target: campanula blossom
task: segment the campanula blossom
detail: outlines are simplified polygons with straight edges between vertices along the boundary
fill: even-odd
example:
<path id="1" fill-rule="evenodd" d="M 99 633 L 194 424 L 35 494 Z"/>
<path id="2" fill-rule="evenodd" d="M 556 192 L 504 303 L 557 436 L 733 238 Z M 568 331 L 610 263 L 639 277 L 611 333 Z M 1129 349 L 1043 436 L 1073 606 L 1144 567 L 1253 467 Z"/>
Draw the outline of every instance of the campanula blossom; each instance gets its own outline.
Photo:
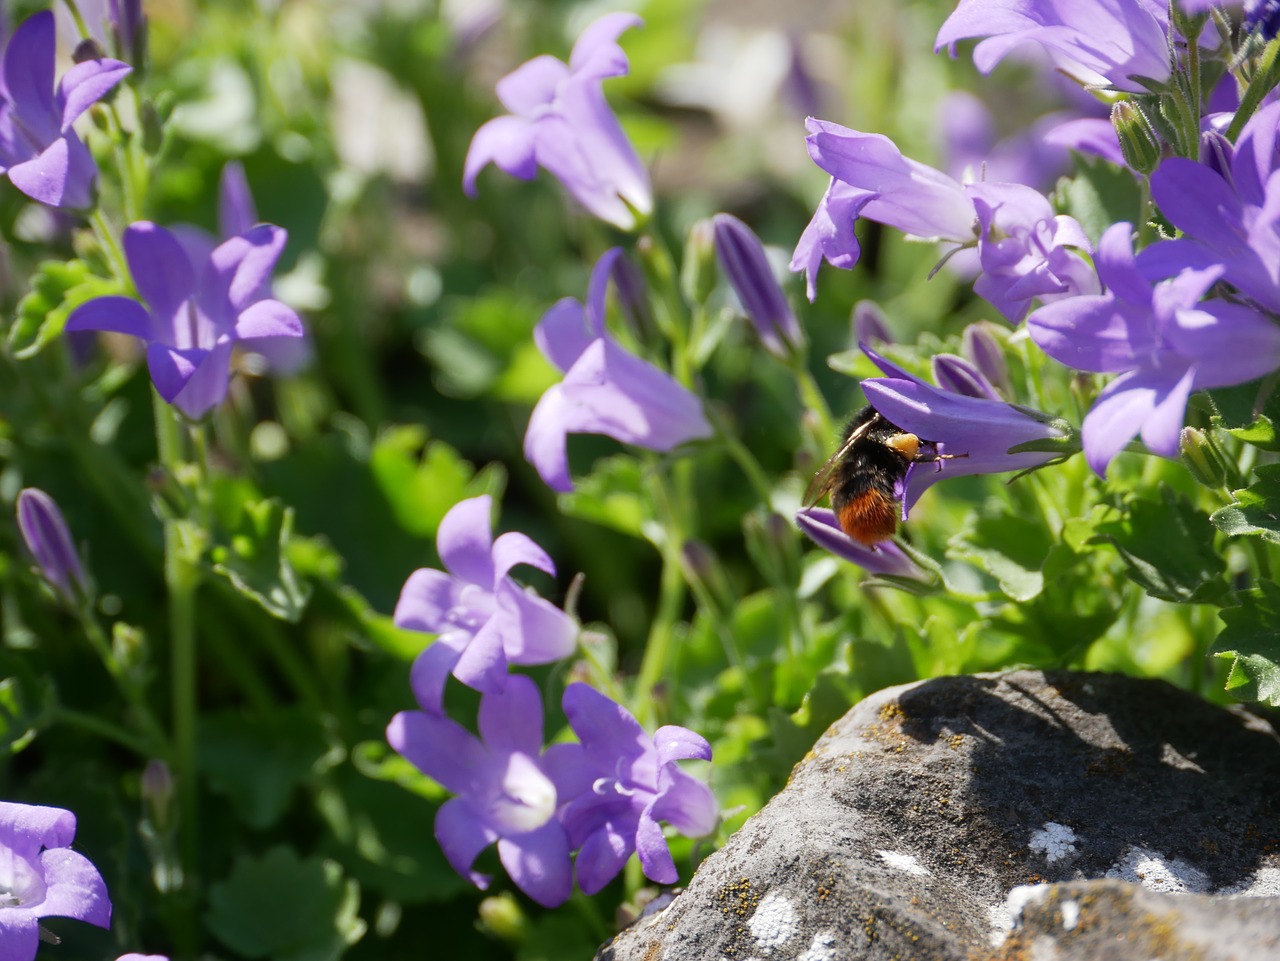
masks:
<path id="1" fill-rule="evenodd" d="M 107 929 L 110 923 L 111 905 L 104 881 L 95 867 L 81 854 L 70 849 L 77 828 L 74 813 L 60 808 L 0 801 L 0 930 L 0 956 L 7 961 L 30 961 L 35 958 L 39 944 L 40 920 L 46 917 L 69 917 Z"/>
<path id="2" fill-rule="evenodd" d="M 867 217 L 917 237 L 948 241 L 960 247 L 976 246 L 980 272 L 974 288 L 1014 324 L 1022 320 L 1032 300 L 1095 291 L 1092 273 L 1075 249 L 1090 250 L 1086 236 L 1074 218 L 1054 214 L 1050 203 L 1034 189 L 1022 185 L 982 182 L 963 185 L 942 172 L 903 156 L 890 139 L 811 118 L 807 123 L 809 155 L 834 180 L 797 247 L 790 267 L 806 272 L 810 299 L 815 295 L 815 276 L 823 259 L 840 268 L 852 267 L 860 253 L 853 227 L 857 217 Z"/>
<path id="3" fill-rule="evenodd" d="M 834 554 L 857 565 L 872 574 L 912 580 L 926 583 L 933 579 L 892 540 L 881 541 L 873 546 L 867 546 L 854 540 L 841 529 L 836 514 L 830 509 L 814 507 L 798 511 L 794 518 L 800 530 L 815 543 Z"/>
<path id="4" fill-rule="evenodd" d="M 1138 261 L 1147 277 L 1170 277 L 1183 268 L 1203 269 L 1221 264 L 1225 281 L 1272 312 L 1280 312 L 1280 178 L 1273 177 L 1277 169 L 1275 144 L 1280 133 L 1280 101 L 1261 108 L 1244 127 L 1234 147 L 1217 135 L 1209 134 L 1205 141 L 1213 147 L 1208 164 L 1177 157 L 1164 160 L 1151 176 L 1152 197 L 1166 218 L 1185 235 L 1179 239 L 1157 243 L 1142 251 Z"/>
<path id="5" fill-rule="evenodd" d="M 1137 434 L 1151 451 L 1164 457 L 1176 457 L 1188 399 L 1192 391 L 1244 383 L 1263 376 L 1280 367 L 1280 324 L 1247 305 L 1203 297 L 1223 275 L 1223 266 L 1184 270 L 1172 279 L 1153 284 L 1143 273 L 1133 253 L 1130 224 L 1120 222 L 1108 229 L 1100 240 L 1096 263 L 1106 293 L 1063 300 L 1039 308 L 1028 319 L 1029 334 L 1049 356 L 1077 370 L 1121 374 L 1104 389 L 1083 422 L 1085 459 L 1101 477 L 1112 459 Z"/>
<path id="6" fill-rule="evenodd" d="M 292 308 L 268 296 L 271 272 L 288 239 L 283 229 L 266 223 L 221 243 L 200 263 L 193 263 L 177 235 L 151 222 L 138 222 L 126 229 L 123 240 L 125 253 L 134 282 L 147 306 L 125 296 L 100 297 L 82 304 L 69 316 L 66 331 L 93 330 L 128 334 L 144 340 L 151 377 L 161 397 L 191 418 L 200 418 L 224 399 L 228 388 L 232 347 L 238 342 L 251 343 L 262 338 L 303 336 L 302 322 Z"/>
<path id="7" fill-rule="evenodd" d="M 55 87 L 55 22 L 53 12 L 43 11 L 30 16 L 14 32 L 6 46 L 0 64 L 0 167 L 17 189 L 36 200 L 53 207 L 80 209 L 91 207 L 97 169 L 92 156 L 73 128 L 76 119 L 106 94 L 132 69 L 127 63 L 107 58 L 84 61 L 68 70 Z"/>
<path id="8" fill-rule="evenodd" d="M 897 492 L 903 503 L 903 520 L 925 490 L 947 477 L 1022 471 L 1039 467 L 1061 456 L 1064 450 L 1010 452 L 1015 447 L 1034 442 L 1062 442 L 1068 438 L 1067 426 L 1040 412 L 985 397 L 975 397 L 938 388 L 905 371 L 862 344 L 863 351 L 887 376 L 863 380 L 861 386 L 870 405 L 891 423 L 932 443 L 940 455 L 960 455 L 936 462 L 912 464 L 908 470 L 904 489 Z"/>
<path id="9" fill-rule="evenodd" d="M 549 171 L 592 214 L 627 231 L 635 226 L 637 213 L 645 217 L 652 209 L 652 193 L 648 173 L 604 97 L 601 81 L 628 74 L 629 63 L 617 40 L 623 32 L 644 22 L 631 13 L 610 13 L 588 26 L 575 44 L 568 64 L 548 55 L 536 57 L 497 82 L 497 96 L 510 113 L 486 122 L 474 135 L 464 165 L 464 190 L 474 197 L 477 173 L 491 161 L 510 175 L 530 181 L 540 166 Z"/>
<path id="10" fill-rule="evenodd" d="M 478 720 L 480 739 L 447 717 L 421 711 L 403 711 L 394 716 L 385 732 L 390 746 L 456 796 L 442 804 L 435 818 L 434 834 L 452 868 L 483 890 L 492 879 L 472 869 L 478 854 L 496 841 L 500 860 L 516 886 L 544 907 L 555 907 L 567 900 L 572 888 L 570 846 L 565 830 L 556 816 L 559 799 L 557 776 L 549 755 L 542 754 L 543 718 L 541 697 L 534 682 L 523 675 L 512 675 L 501 692 L 488 691 L 481 699 Z"/>
<path id="11" fill-rule="evenodd" d="M 754 325 L 762 343 L 775 356 L 784 357 L 800 345 L 803 339 L 799 324 L 774 274 L 761 241 L 747 225 L 732 215 L 720 213 L 713 218 L 714 245 L 720 263 L 747 315 Z"/>
<path id="12" fill-rule="evenodd" d="M 605 330 L 605 301 L 608 283 L 621 250 L 615 247 L 602 256 L 592 271 L 586 305 L 573 298 L 563 298 L 545 313 L 534 332 L 535 340 L 545 357 L 566 375 L 546 391 L 534 407 L 524 440 L 524 454 L 550 488 L 563 492 L 573 490 L 567 462 L 566 438 L 571 432 L 600 434 L 653 451 L 668 452 L 687 442 L 713 435 L 699 398 L 664 371 L 625 350 Z"/>
<path id="13" fill-rule="evenodd" d="M 1018 47 L 1032 43 L 1042 48 L 1056 68 L 1083 84 L 1139 93 L 1148 91 L 1141 78 L 1162 84 L 1171 78 L 1168 32 L 1168 5 L 1157 0 L 962 0 L 943 24 L 936 38 L 935 51 L 946 47 L 953 56 L 957 41 L 981 37 L 973 52 L 974 65 L 984 74 L 990 73 L 1005 56 Z"/>
<path id="14" fill-rule="evenodd" d="M 17 501 L 17 519 L 20 532 L 25 543 L 45 579 L 69 602 L 74 602 L 77 596 L 86 592 L 88 583 L 77 552 L 62 514 L 56 502 L 45 492 L 35 488 L 26 488 L 20 492 Z"/>
<path id="15" fill-rule="evenodd" d="M 1258 31 L 1264 39 L 1269 40 L 1274 38 L 1280 30 L 1280 0 L 1246 0 L 1244 14 L 1243 27 L 1245 31 Z"/>
<path id="16" fill-rule="evenodd" d="M 638 853 L 645 876 L 659 884 L 674 884 L 679 874 L 658 822 L 665 821 L 687 837 L 699 837 L 712 832 L 718 822 L 718 804 L 707 785 L 683 771 L 676 762 L 682 759 L 711 760 L 711 747 L 703 737 L 685 728 L 668 724 L 650 737 L 626 709 L 585 683 L 572 683 L 565 690 L 561 706 L 581 744 L 558 745 L 557 769 L 566 772 L 560 779 L 570 799 L 560 814 L 573 848 L 577 849 L 576 874 L 579 887 L 587 894 L 595 894 L 619 873 L 633 851 Z"/>
<path id="17" fill-rule="evenodd" d="M 437 532 L 437 550 L 447 572 L 426 568 L 413 572 L 404 585 L 394 613 L 394 622 L 401 628 L 439 635 L 416 659 L 410 680 L 419 703 L 428 712 L 441 713 L 444 687 L 450 673 L 466 685 L 485 692 L 500 692 L 508 681 L 507 664 L 547 664 L 570 655 L 576 647 L 578 630 L 575 621 L 566 613 L 517 585 L 508 572 L 523 563 L 552 575 L 556 571 L 551 558 L 525 534 L 511 531 L 492 539 L 492 498 L 487 494 L 459 502 L 443 517 Z"/>

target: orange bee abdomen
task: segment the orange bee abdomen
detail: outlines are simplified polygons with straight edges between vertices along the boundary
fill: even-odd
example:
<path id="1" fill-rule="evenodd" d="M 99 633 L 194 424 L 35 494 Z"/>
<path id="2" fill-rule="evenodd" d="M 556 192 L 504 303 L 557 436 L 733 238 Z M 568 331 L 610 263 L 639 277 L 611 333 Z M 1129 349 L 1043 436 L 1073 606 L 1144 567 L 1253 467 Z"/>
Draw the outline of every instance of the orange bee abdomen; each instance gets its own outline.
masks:
<path id="1" fill-rule="evenodd" d="M 839 505 L 837 516 L 841 529 L 851 538 L 868 547 L 895 535 L 899 510 L 897 502 L 875 487 L 869 487 L 849 498 Z"/>

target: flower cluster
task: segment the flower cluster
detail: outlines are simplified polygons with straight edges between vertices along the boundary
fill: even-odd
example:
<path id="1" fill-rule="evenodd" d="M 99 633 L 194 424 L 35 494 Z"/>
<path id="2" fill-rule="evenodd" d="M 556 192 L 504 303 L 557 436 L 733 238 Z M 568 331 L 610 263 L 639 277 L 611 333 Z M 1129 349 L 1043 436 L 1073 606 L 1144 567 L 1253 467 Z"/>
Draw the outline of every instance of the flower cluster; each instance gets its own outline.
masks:
<path id="1" fill-rule="evenodd" d="M 496 841 L 500 861 L 516 885 L 541 905 L 556 906 L 570 897 L 575 875 L 580 889 L 593 894 L 615 877 L 635 851 L 647 876 L 658 883 L 675 883 L 678 875 L 658 821 L 666 821 L 683 834 L 700 837 L 716 828 L 719 810 L 709 788 L 676 766 L 682 758 L 711 759 L 706 739 L 684 728 L 667 725 L 650 738 L 626 709 L 582 682 L 568 685 L 562 707 L 579 741 L 543 747 L 542 697 L 530 677 L 508 674 L 508 664 L 533 665 L 564 659 L 577 648 L 577 625 L 569 615 L 513 582 L 508 572 L 521 563 L 554 574 L 553 561 L 526 535 L 512 531 L 493 539 L 490 533 L 491 499 L 486 495 L 459 502 L 440 522 L 437 547 L 447 572 L 421 568 L 406 581 L 394 616 L 398 626 L 437 635 L 412 665 L 411 684 L 421 709 L 397 713 L 387 728 L 387 740 L 397 751 L 455 795 L 439 809 L 434 832 L 451 866 L 482 889 L 491 879 L 473 869 L 479 853 Z M 478 717 L 479 738 L 443 713 L 444 689 L 448 674 L 483 692 Z"/>

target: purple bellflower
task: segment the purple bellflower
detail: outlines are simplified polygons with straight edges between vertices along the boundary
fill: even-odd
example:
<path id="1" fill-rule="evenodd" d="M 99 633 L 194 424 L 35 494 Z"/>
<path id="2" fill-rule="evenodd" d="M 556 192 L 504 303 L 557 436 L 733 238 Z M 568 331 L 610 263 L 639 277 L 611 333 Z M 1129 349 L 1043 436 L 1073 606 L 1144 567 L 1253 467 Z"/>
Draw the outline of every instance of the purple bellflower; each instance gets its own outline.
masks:
<path id="1" fill-rule="evenodd" d="M 721 265 L 740 301 L 745 312 L 753 323 L 762 343 L 773 355 L 784 358 L 802 343 L 803 337 L 799 324 L 774 274 L 761 241 L 745 223 L 729 214 L 719 213 L 713 219 L 714 245 Z"/>
<path id="2" fill-rule="evenodd" d="M 0 924 L 0 957 L 7 961 L 32 961 L 38 951 L 40 919 L 47 917 L 71 917 L 106 929 L 110 924 L 111 906 L 106 887 L 97 869 L 82 855 L 70 849 L 76 830 L 76 819 L 70 810 L 0 801 Z"/>
<path id="3" fill-rule="evenodd" d="M 13 32 L 0 63 L 0 173 L 6 173 L 14 187 L 36 200 L 53 207 L 85 209 L 93 204 L 93 184 L 98 170 L 89 151 L 72 128 L 77 118 L 108 92 L 132 69 L 125 63 L 107 58 L 85 61 L 69 69 L 54 90 L 56 32 L 53 12 L 45 11 L 32 15 Z"/>
<path id="4" fill-rule="evenodd" d="M 816 274 L 823 259 L 845 270 L 857 262 L 860 251 L 853 228 L 858 216 L 867 217 L 917 237 L 950 241 L 963 247 L 976 245 L 981 270 L 974 288 L 1014 324 L 1021 320 L 1034 297 L 1044 299 L 1097 290 L 1090 269 L 1071 248 L 1091 249 L 1081 227 L 1070 217 L 1054 215 L 1050 203 L 1036 191 L 1023 185 L 980 182 L 962 185 L 942 172 L 903 156 L 894 143 L 882 135 L 861 133 L 830 122 L 809 119 L 807 144 L 813 162 L 833 177 L 832 184 L 796 248 L 791 269 L 806 272 L 810 300 L 816 295 Z"/>
<path id="5" fill-rule="evenodd" d="M 488 121 L 475 133 L 464 164 L 464 190 L 474 197 L 477 173 L 491 161 L 511 176 L 531 181 L 539 166 L 549 171 L 592 214 L 627 231 L 636 225 L 636 215 L 647 216 L 652 209 L 652 194 L 648 173 L 604 97 L 602 80 L 628 74 L 628 59 L 616 40 L 623 32 L 644 22 L 632 13 L 610 13 L 588 26 L 575 44 L 568 64 L 548 55 L 535 57 L 498 82 L 497 97 L 511 113 Z"/>
<path id="6" fill-rule="evenodd" d="M 1168 5 L 1157 0 L 963 0 L 943 24 L 936 39 L 935 51 L 947 47 L 954 56 L 956 42 L 982 36 L 973 53 L 975 66 L 984 74 L 990 73 L 1001 59 L 1023 44 L 1037 44 L 1044 50 L 1055 67 L 1083 84 L 1140 93 L 1148 90 L 1137 77 L 1164 84 L 1171 76 L 1168 33 Z"/>
<path id="7" fill-rule="evenodd" d="M 1205 269 L 1220 264 L 1223 269 L 1222 279 L 1272 312 L 1280 312 L 1280 179 L 1275 146 L 1280 135 L 1280 101 L 1260 109 L 1243 128 L 1234 148 L 1219 136 L 1207 135 L 1217 154 L 1212 165 L 1181 158 L 1166 158 L 1151 176 L 1152 197 L 1166 217 L 1185 235 L 1181 238 L 1154 244 L 1140 253 L 1139 264 L 1147 276 L 1170 277 L 1183 268 Z"/>
<path id="8" fill-rule="evenodd" d="M 653 451 L 668 452 L 689 441 L 710 437 L 713 432 L 698 397 L 665 372 L 625 350 L 605 332 L 605 302 L 608 281 L 622 250 L 613 248 L 602 256 L 592 271 L 586 305 L 573 298 L 563 298 L 545 313 L 535 331 L 535 340 L 545 357 L 565 374 L 563 380 L 546 391 L 534 407 L 524 440 L 524 454 L 550 488 L 563 492 L 573 490 L 567 462 L 566 436 L 571 433 L 600 434 Z"/>
<path id="9" fill-rule="evenodd" d="M 905 371 L 862 344 L 863 352 L 888 376 L 863 380 L 861 386 L 869 403 L 891 423 L 932 443 L 939 454 L 964 455 L 932 463 L 911 464 L 905 479 L 905 489 L 897 492 L 903 502 L 903 520 L 925 490 L 935 483 L 948 477 L 1021 471 L 1039 467 L 1061 456 L 1065 451 L 1010 451 L 1015 447 L 1033 442 L 1060 441 L 1068 437 L 1065 427 L 1044 414 L 987 397 L 975 397 L 938 388 Z"/>
<path id="10" fill-rule="evenodd" d="M 437 532 L 437 550 L 448 573 L 426 568 L 417 570 L 406 580 L 394 613 L 394 622 L 401 628 L 439 635 L 417 658 L 411 671 L 411 685 L 424 711 L 441 714 L 444 687 L 450 673 L 466 685 L 485 692 L 501 692 L 508 680 L 507 664 L 537 665 L 560 660 L 575 651 L 578 629 L 573 619 L 555 606 L 521 588 L 508 575 L 513 567 L 523 563 L 554 575 L 554 562 L 525 534 L 507 531 L 495 540 L 491 536 L 492 501 L 488 494 L 458 502 L 442 519 Z"/>
<path id="11" fill-rule="evenodd" d="M 1133 252 L 1129 223 L 1110 226 L 1101 239 L 1095 264 L 1107 292 L 1059 301 L 1037 309 L 1028 320 L 1029 334 L 1049 356 L 1077 370 L 1121 374 L 1104 389 L 1083 422 L 1085 459 L 1103 477 L 1111 459 L 1139 433 L 1148 449 L 1164 457 L 1176 457 L 1187 401 L 1192 391 L 1244 383 L 1263 376 L 1280 367 L 1280 325 L 1247 305 L 1202 298 L 1223 274 L 1222 266 L 1185 270 L 1173 279 L 1154 284 L 1145 277 Z"/>
<path id="12" fill-rule="evenodd" d="M 1244 14 L 1243 28 L 1247 31 L 1258 31 L 1265 40 L 1273 39 L 1280 30 L 1280 0 L 1246 0 Z M 1188 6 L 1184 1 L 1184 7 Z"/>
<path id="13" fill-rule="evenodd" d="M 136 287 L 150 309 L 128 297 L 111 296 L 94 299 L 78 307 L 69 318 L 65 330 L 110 331 L 134 336 L 146 342 L 148 367 L 157 390 L 163 399 L 194 419 L 201 417 L 224 399 L 228 388 L 232 347 L 237 342 L 252 342 L 262 338 L 302 336 L 302 323 L 292 308 L 268 296 L 271 272 L 288 239 L 283 228 L 263 224 L 222 243 L 203 261 L 195 264 L 176 235 L 150 221 L 131 224 L 123 236 L 125 252 Z"/>
<path id="14" fill-rule="evenodd" d="M 419 711 L 400 712 L 391 720 L 386 733 L 390 746 L 456 796 L 442 804 L 435 819 L 435 836 L 452 868 L 483 890 L 492 879 L 472 869 L 479 852 L 497 841 L 499 858 L 516 886 L 544 907 L 555 907 L 567 900 L 573 887 L 569 840 L 556 814 L 560 797 L 551 755 L 571 745 L 557 746 L 542 755 L 543 719 L 541 698 L 533 680 L 521 675 L 510 676 L 503 692 L 487 692 L 481 699 L 478 719 L 479 739 L 449 718 Z"/>
<path id="15" fill-rule="evenodd" d="M 718 804 L 707 785 L 681 770 L 676 762 L 681 759 L 711 760 L 711 747 L 703 737 L 685 728 L 668 724 L 649 737 L 628 711 L 588 685 L 574 682 L 566 688 L 561 705 L 581 743 L 556 746 L 561 753 L 556 759 L 569 800 L 560 814 L 573 848 L 577 849 L 576 874 L 579 887 L 587 894 L 595 894 L 620 872 L 633 851 L 638 853 L 645 876 L 659 884 L 674 884 L 679 875 L 659 823 L 663 819 L 687 837 L 698 837 L 710 833 L 719 821 Z"/>
<path id="16" fill-rule="evenodd" d="M 881 541 L 873 546 L 866 546 L 850 538 L 841 528 L 834 512 L 828 508 L 815 508 L 801 509 L 794 517 L 800 530 L 815 543 L 834 554 L 859 566 L 872 574 L 913 580 L 928 584 L 932 577 L 913 560 L 892 540 Z"/>
<path id="17" fill-rule="evenodd" d="M 74 603 L 79 595 L 86 593 L 88 583 L 78 555 L 58 505 L 47 493 L 35 488 L 26 488 L 20 492 L 17 501 L 17 519 L 21 535 L 46 580 L 69 602 Z"/>

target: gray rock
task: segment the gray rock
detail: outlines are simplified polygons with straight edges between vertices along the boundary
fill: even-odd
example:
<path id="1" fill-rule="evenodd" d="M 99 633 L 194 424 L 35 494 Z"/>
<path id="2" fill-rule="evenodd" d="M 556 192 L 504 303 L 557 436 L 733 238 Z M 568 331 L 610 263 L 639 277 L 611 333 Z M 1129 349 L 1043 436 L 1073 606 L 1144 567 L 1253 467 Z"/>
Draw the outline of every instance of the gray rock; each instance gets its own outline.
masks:
<path id="1" fill-rule="evenodd" d="M 881 691 L 860 703 L 824 734 L 781 792 L 700 867 L 687 888 L 665 908 L 625 930 L 598 953 L 599 961 L 844 961 L 848 959 L 1169 959 L 1280 959 L 1280 739 L 1268 723 L 1242 710 L 1216 707 L 1165 683 L 1113 675 L 1021 671 L 1008 674 L 941 678 Z"/>

